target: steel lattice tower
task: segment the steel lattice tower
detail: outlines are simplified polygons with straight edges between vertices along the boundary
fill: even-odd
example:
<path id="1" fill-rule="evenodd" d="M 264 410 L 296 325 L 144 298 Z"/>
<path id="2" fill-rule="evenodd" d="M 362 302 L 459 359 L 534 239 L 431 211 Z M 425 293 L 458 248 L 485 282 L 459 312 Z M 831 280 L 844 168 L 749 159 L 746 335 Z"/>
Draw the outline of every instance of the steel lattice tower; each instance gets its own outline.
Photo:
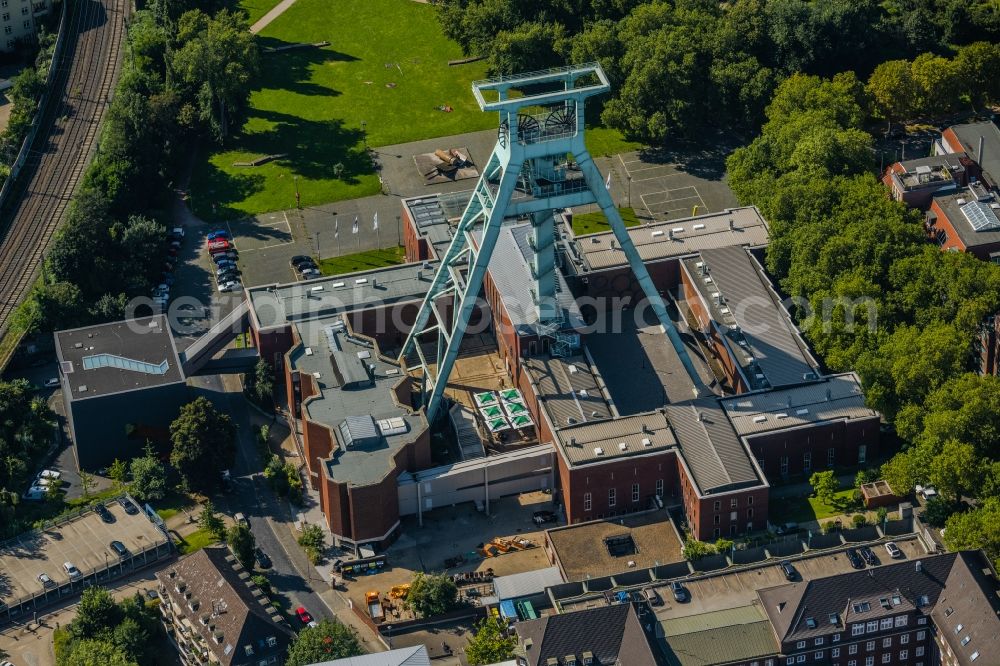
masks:
<path id="1" fill-rule="evenodd" d="M 554 210 L 596 203 L 601 208 L 647 299 L 692 379 L 692 392 L 697 395 L 698 375 L 632 241 L 584 141 L 584 100 L 611 90 L 601 65 L 593 63 L 474 82 L 471 89 L 481 109 L 500 113 L 496 143 L 422 303 L 416 321 L 401 350 L 400 361 L 413 349 L 419 357 L 428 421 L 434 421 L 441 407 L 443 394 L 505 217 L 529 218 L 532 225 L 530 244 L 533 251 L 531 295 L 540 326 L 558 327 L 561 315 L 556 303 Z M 438 372 L 432 377 L 429 365 L 420 347 L 419 337 L 436 331 Z M 437 306 L 438 298 L 454 297 L 451 321 L 447 323 Z M 470 234 L 481 224 L 478 248 Z M 577 165 L 571 170 L 566 155 L 572 155 Z M 512 89 L 524 95 L 510 98 Z M 428 327 L 432 312 L 436 323 Z M 484 93 L 497 99 L 488 101 Z"/>

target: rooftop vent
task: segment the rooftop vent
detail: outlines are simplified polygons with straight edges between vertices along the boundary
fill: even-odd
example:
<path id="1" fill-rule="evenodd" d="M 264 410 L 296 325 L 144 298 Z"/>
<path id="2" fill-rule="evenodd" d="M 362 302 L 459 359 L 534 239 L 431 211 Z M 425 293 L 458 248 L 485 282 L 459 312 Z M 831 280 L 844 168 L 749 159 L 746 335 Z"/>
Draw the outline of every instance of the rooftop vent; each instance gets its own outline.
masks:
<path id="1" fill-rule="evenodd" d="M 922 561 L 918 560 L 915 563 L 915 571 L 918 573 L 922 572 L 923 568 Z"/>
<path id="2" fill-rule="evenodd" d="M 796 414 L 800 416 L 809 414 L 809 409 L 807 408 L 796 409 Z"/>
<path id="3" fill-rule="evenodd" d="M 655 238 L 664 236 L 664 231 L 660 230 L 656 230 L 651 233 L 651 237 Z"/>
<path id="4" fill-rule="evenodd" d="M 345 286 L 345 282 L 337 282 L 332 284 L 332 288 L 341 288 Z"/>
<path id="5" fill-rule="evenodd" d="M 817 623 L 814 617 L 809 617 L 807 618 L 806 619 L 806 624 L 808 628 L 812 629 L 816 628 L 817 624 Z"/>
<path id="6" fill-rule="evenodd" d="M 619 445 L 619 451 L 624 452 L 628 450 L 628 446 L 626 442 L 620 442 Z"/>
<path id="7" fill-rule="evenodd" d="M 603 448 L 599 447 L 595 447 L 593 451 L 595 456 L 603 456 L 604 452 Z"/>
<path id="8" fill-rule="evenodd" d="M 693 226 L 693 230 L 700 230 L 705 229 L 706 224 L 696 224 Z"/>
<path id="9" fill-rule="evenodd" d="M 644 438 L 640 441 L 644 447 L 651 447 L 652 445 L 652 441 L 648 438 Z"/>

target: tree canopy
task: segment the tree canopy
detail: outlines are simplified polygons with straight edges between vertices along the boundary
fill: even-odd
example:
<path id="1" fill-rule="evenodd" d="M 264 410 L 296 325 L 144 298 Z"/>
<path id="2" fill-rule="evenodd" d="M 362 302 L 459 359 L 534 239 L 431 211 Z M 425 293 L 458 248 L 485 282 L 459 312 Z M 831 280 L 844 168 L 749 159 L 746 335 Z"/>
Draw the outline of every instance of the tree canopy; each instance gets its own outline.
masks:
<path id="1" fill-rule="evenodd" d="M 232 467 L 235 461 L 236 447 L 236 429 L 229 415 L 218 411 L 210 401 L 202 396 L 181 408 L 179 415 L 170 426 L 170 433 L 173 446 L 170 456 L 171 463 L 177 470 L 183 482 L 188 489 L 200 491 L 212 491 L 221 484 L 223 471 Z"/>
<path id="2" fill-rule="evenodd" d="M 357 636 L 353 630 L 338 621 L 325 618 L 318 622 L 318 626 L 303 629 L 289 647 L 288 656 L 285 662 L 286 666 L 303 666 L 361 655 L 363 651 Z"/>
<path id="3" fill-rule="evenodd" d="M 454 608 L 457 603 L 458 590 L 454 582 L 447 575 L 439 574 L 426 574 L 419 572 L 414 575 L 406 600 L 407 605 L 422 617 L 430 617 L 446 613 Z"/>

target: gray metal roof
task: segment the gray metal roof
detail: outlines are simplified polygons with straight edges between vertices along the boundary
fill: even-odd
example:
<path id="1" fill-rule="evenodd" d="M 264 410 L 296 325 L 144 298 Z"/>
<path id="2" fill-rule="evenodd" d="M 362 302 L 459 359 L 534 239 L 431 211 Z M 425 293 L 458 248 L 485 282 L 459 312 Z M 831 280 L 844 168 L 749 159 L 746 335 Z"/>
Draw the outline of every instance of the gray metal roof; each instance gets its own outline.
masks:
<path id="1" fill-rule="evenodd" d="M 418 645 L 383 652 L 379 652 L 315 663 L 310 666 L 430 666 L 430 659 L 425 645 Z"/>
<path id="2" fill-rule="evenodd" d="M 935 196 L 934 200 L 946 216 L 951 225 L 958 234 L 961 241 L 967 248 L 1000 242 L 1000 229 L 988 227 L 977 231 L 963 212 L 963 206 L 977 199 L 977 194 L 967 188 L 955 193 Z M 987 207 L 997 203 L 995 196 L 990 193 L 982 192 L 983 196 L 991 196 L 990 200 L 984 202 Z"/>
<path id="3" fill-rule="evenodd" d="M 769 621 L 758 605 L 751 605 L 678 618 L 665 620 L 660 623 L 667 646 L 668 661 L 679 666 L 709 666 L 720 663 L 737 662 L 775 654 L 780 651 Z"/>
<path id="4" fill-rule="evenodd" d="M 706 397 L 675 404 L 668 404 L 665 408 L 667 416 L 675 434 L 683 457 L 688 466 L 701 493 L 705 494 L 761 485 L 762 480 L 757 474 L 746 450 L 715 397 Z"/>
<path id="5" fill-rule="evenodd" d="M 741 207 L 685 219 L 647 224 L 629 228 L 628 232 L 644 263 L 689 255 L 706 249 L 732 246 L 759 247 L 767 244 L 769 237 L 767 224 L 755 207 Z M 570 251 L 575 260 L 572 267 L 578 274 L 627 265 L 627 260 L 610 231 L 578 237 L 571 245 Z"/>
<path id="6" fill-rule="evenodd" d="M 349 447 L 353 445 L 359 445 L 380 439 L 381 435 L 373 419 L 370 415 L 354 415 L 348 416 L 341 423 L 339 427 L 345 445 Z"/>
<path id="7" fill-rule="evenodd" d="M 755 262 L 742 247 L 729 247 L 701 251 L 701 257 L 708 268 L 708 275 L 714 288 L 695 275 L 695 280 L 700 290 L 711 288 L 722 295 L 724 304 L 714 316 L 719 323 L 725 325 L 720 319 L 731 315 L 752 353 L 754 361 L 763 373 L 771 387 L 802 383 L 810 375 L 815 376 L 815 364 L 768 281 L 758 270 Z M 723 308 L 730 312 L 722 313 Z"/>
<path id="8" fill-rule="evenodd" d="M 502 228 L 489 264 L 489 274 L 499 294 L 512 325 L 519 334 L 534 334 L 538 320 L 530 289 L 533 282 L 529 262 L 533 252 L 529 246 L 530 223 Z M 556 302 L 562 314 L 566 327 L 580 329 L 585 325 L 578 306 L 561 272 L 556 270 Z M 481 237 L 481 230 L 475 233 L 478 242 Z"/>
<path id="9" fill-rule="evenodd" d="M 537 388 L 536 392 L 543 408 L 548 414 L 555 428 L 611 418 L 612 414 L 609 404 L 605 399 L 590 365 L 585 357 L 578 355 L 564 358 L 536 357 L 525 359 L 523 365 Z"/>
<path id="10" fill-rule="evenodd" d="M 746 394 L 724 399 L 720 403 L 739 435 L 748 436 L 796 427 L 812 423 L 835 420 L 853 420 L 879 417 L 878 412 L 866 406 L 859 377 L 854 373 L 844 373 L 827 377 L 820 381 L 786 389 Z"/>
<path id="11" fill-rule="evenodd" d="M 409 263 L 390 267 L 281 285 L 268 285 L 251 288 L 246 292 L 251 305 L 251 315 L 259 324 L 260 328 L 282 326 L 290 322 L 323 317 L 327 317 L 365 307 L 403 302 L 422 298 L 429 287 L 438 264 L 432 263 L 430 268 L 424 268 L 423 263 Z"/>
<path id="12" fill-rule="evenodd" d="M 1000 184 L 1000 131 L 994 122 L 990 121 L 979 122 L 953 126 L 950 128 L 958 138 L 961 144 L 961 149 L 966 151 L 979 165 L 986 176 L 995 185 Z M 978 147 L 980 135 L 984 138 L 984 155 L 980 155 Z"/>
<path id="13" fill-rule="evenodd" d="M 557 585 L 565 582 L 557 566 L 498 577 L 493 580 L 495 596 L 501 600 L 514 599 L 541 594 L 547 587 Z"/>
<path id="14" fill-rule="evenodd" d="M 557 440 L 565 456 L 571 465 L 586 464 L 662 451 L 676 446 L 677 442 L 662 410 L 620 418 L 592 422 L 560 429 L 556 433 Z"/>

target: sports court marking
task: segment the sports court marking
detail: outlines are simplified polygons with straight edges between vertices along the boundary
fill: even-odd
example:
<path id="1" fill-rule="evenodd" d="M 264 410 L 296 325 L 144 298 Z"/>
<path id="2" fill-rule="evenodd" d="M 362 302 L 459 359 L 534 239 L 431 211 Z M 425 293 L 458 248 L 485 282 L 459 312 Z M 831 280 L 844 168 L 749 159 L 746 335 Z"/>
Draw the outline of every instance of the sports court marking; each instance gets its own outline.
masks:
<path id="1" fill-rule="evenodd" d="M 640 193 L 640 199 L 651 217 L 666 216 L 678 211 L 691 211 L 697 204 L 699 211 L 708 212 L 708 208 L 696 187 L 692 185 L 679 188 L 668 189 L 646 193 Z"/>

